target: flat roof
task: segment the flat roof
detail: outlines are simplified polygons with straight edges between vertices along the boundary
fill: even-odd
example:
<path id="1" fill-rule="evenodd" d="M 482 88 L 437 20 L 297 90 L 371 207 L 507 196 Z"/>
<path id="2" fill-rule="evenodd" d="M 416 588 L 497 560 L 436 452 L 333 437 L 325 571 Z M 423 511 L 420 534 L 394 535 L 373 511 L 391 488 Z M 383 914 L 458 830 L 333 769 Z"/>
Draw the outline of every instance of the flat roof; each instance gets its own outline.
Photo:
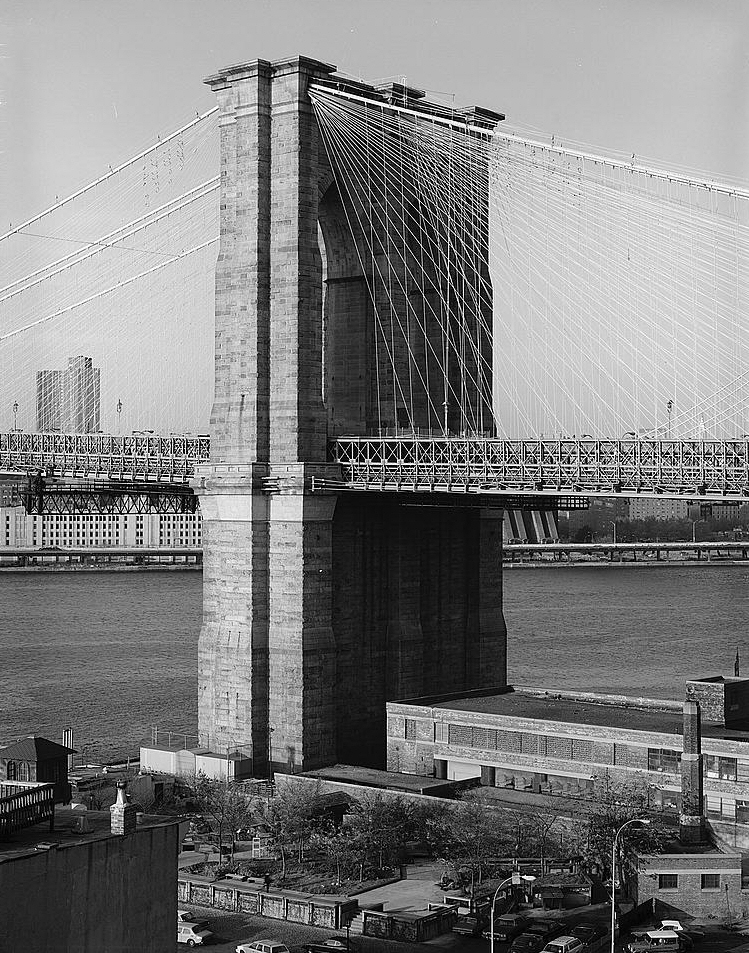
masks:
<path id="1" fill-rule="evenodd" d="M 648 732 L 682 735 L 683 717 L 681 711 L 674 707 L 674 701 L 664 700 L 664 708 L 656 708 L 657 702 L 648 705 L 638 704 L 635 698 L 632 702 L 607 700 L 605 696 L 588 695 L 581 697 L 552 690 L 518 689 L 499 694 L 445 699 L 410 699 L 398 703 L 430 706 L 441 710 L 503 716 L 586 726 L 590 725 Z M 742 728 L 728 728 L 721 724 L 702 722 L 702 736 L 727 740 L 749 741 L 749 724 Z"/>
<path id="2" fill-rule="evenodd" d="M 49 830 L 49 820 L 14 832 L 5 840 L 0 842 L 0 863 L 42 852 L 35 849 L 37 844 L 56 844 L 60 849 L 106 838 L 121 836 L 111 834 L 111 815 L 109 811 L 84 811 L 67 808 L 56 808 L 54 830 Z M 171 816 L 142 815 L 139 820 L 137 830 L 179 824 L 180 820 Z M 84 833 L 78 831 L 74 828 L 79 818 L 86 818 L 91 831 Z"/>
<path id="3" fill-rule="evenodd" d="M 452 786 L 454 782 L 428 777 L 390 772 L 364 767 L 342 764 L 337 764 L 330 767 L 304 772 L 304 776 L 370 787 L 418 792 L 434 788 L 444 789 Z"/>

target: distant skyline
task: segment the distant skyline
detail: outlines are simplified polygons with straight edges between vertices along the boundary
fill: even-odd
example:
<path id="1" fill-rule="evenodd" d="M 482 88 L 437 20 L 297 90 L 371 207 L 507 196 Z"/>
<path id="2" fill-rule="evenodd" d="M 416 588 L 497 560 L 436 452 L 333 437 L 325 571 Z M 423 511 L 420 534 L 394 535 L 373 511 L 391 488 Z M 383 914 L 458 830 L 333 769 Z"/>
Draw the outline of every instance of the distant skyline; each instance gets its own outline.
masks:
<path id="1" fill-rule="evenodd" d="M 6 0 L 0 12 L 0 233 L 83 186 L 216 103 L 203 78 L 231 63 L 304 54 L 370 81 L 401 80 L 460 105 L 476 104 L 506 113 L 508 125 L 554 135 L 558 141 L 583 141 L 598 149 L 699 169 L 717 178 L 729 176 L 749 181 L 749 4 L 734 0 L 513 0 L 201 0 Z M 117 400 L 124 398 L 123 428 L 155 427 L 165 402 L 152 393 L 140 409 L 133 395 L 142 380 L 154 381 L 158 347 L 144 355 L 121 327 L 123 353 L 136 359 L 116 366 L 103 350 L 111 343 L 81 311 L 75 335 L 49 323 L 30 339 L 23 360 L 30 367 L 44 367 L 76 346 L 95 356 L 110 389 L 102 395 L 102 427 L 114 427 Z M 193 331 L 176 362 L 158 357 L 176 378 L 185 368 L 200 369 L 203 406 L 210 389 L 210 335 L 207 325 L 203 341 Z M 0 429 L 11 426 L 13 400 L 20 402 L 19 426 L 33 427 L 33 401 L 13 384 L 0 389 Z M 164 308 L 154 297 L 150 310 L 159 317 L 159 348 L 172 345 Z M 204 427 L 203 421 L 185 424 L 178 414 L 185 401 L 175 396 L 167 427 Z M 95 240 L 92 224 L 77 223 L 70 238 L 83 242 Z M 18 367 L 18 350 L 5 349 L 0 358 Z M 7 329 L 0 309 L 0 334 Z M 201 311 L 192 321 L 205 324 Z"/>

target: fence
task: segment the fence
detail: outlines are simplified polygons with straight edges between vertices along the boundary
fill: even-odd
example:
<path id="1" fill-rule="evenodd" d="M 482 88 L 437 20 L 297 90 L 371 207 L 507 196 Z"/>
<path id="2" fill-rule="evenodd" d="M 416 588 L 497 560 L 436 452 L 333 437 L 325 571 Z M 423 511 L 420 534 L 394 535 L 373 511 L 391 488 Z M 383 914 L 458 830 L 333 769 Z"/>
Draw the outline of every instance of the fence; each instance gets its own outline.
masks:
<path id="1" fill-rule="evenodd" d="M 450 931 L 457 918 L 457 909 L 453 907 L 432 910 L 428 913 L 400 914 L 366 909 L 362 911 L 362 935 L 383 939 L 389 939 L 404 942 L 425 942 L 439 935 Z"/>
<path id="2" fill-rule="evenodd" d="M 15 831 L 35 825 L 45 820 L 50 820 L 50 829 L 53 829 L 54 819 L 55 785 L 50 783 L 3 781 L 0 785 L 0 840 L 5 839 Z"/>
<path id="3" fill-rule="evenodd" d="M 213 881 L 203 877 L 180 874 L 178 880 L 178 899 L 180 903 L 211 907 L 230 912 L 240 912 L 331 929 L 343 929 L 358 910 L 358 902 L 347 897 L 317 895 L 292 891 L 264 890 L 262 884 L 257 882 L 242 882 L 228 879 Z"/>

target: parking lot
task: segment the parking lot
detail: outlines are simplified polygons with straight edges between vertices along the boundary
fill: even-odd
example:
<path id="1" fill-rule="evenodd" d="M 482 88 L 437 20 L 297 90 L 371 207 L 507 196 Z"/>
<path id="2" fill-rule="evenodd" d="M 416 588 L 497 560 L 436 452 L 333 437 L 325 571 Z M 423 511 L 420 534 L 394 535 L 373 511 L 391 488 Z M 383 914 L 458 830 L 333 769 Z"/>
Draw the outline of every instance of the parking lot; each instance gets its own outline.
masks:
<path id="1" fill-rule="evenodd" d="M 215 937 L 209 948 L 217 953 L 233 953 L 239 943 L 268 939 L 286 944 L 293 953 L 303 953 L 305 944 L 319 942 L 337 932 L 331 930 L 244 914 L 231 913 L 193 906 L 189 907 L 196 919 L 205 920 Z M 351 935 L 351 942 L 360 953 L 417 953 L 427 947 L 438 953 L 489 953 L 489 942 L 481 938 L 449 933 L 420 944 L 403 943 Z M 708 929 L 705 938 L 694 948 L 694 953 L 749 953 L 749 936 Z M 495 953 L 507 953 L 509 944 L 495 943 Z M 617 952 L 624 949 L 623 942 L 617 942 Z M 584 911 L 577 911 L 577 919 L 583 919 Z M 175 950 L 184 951 L 186 946 L 176 945 Z M 345 935 L 345 931 L 338 931 L 338 935 Z"/>

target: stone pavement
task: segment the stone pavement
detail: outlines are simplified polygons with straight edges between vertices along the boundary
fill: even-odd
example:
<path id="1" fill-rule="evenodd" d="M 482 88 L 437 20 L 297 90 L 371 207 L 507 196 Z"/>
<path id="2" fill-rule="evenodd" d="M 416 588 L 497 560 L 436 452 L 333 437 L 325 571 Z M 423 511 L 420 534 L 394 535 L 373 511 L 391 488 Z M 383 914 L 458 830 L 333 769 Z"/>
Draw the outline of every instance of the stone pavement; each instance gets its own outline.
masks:
<path id="1" fill-rule="evenodd" d="M 410 865 L 406 868 L 408 878 L 355 895 L 361 907 L 376 903 L 383 903 L 384 912 L 407 911 L 411 912 L 428 910 L 428 902 L 444 903 L 444 892 L 436 885 L 444 872 L 444 863 L 427 862 Z"/>

